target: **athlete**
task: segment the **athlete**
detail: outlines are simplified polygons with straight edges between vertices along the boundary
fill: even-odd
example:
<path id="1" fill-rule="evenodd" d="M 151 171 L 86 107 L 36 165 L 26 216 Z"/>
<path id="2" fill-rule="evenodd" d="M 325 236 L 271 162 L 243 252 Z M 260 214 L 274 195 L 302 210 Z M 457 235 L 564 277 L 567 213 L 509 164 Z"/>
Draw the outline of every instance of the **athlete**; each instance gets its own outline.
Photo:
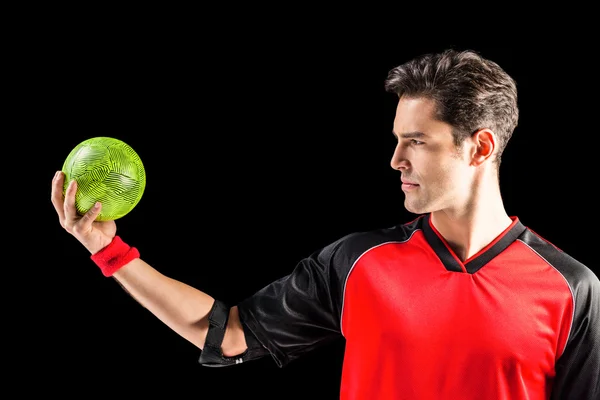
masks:
<path id="1" fill-rule="evenodd" d="M 406 209 L 417 216 L 414 220 L 378 230 L 348 234 L 305 257 L 287 276 L 281 277 L 238 304 L 229 305 L 186 284 L 163 275 L 142 259 L 139 251 L 117 236 L 115 221 L 94 222 L 102 204 L 82 216 L 77 214 L 74 205 L 77 182 L 71 181 L 63 197 L 64 174 L 57 172 L 52 185 L 52 200 L 62 227 L 88 249 L 104 276 L 113 277 L 136 300 L 184 338 L 200 348 L 199 364 L 214 367 L 230 366 L 269 355 L 281 368 L 317 347 L 342 336 L 346 340 L 340 394 L 342 400 L 387 399 L 459 399 L 532 400 L 553 399 L 600 400 L 600 283 L 593 271 L 525 226 L 518 217 L 506 214 L 498 180 L 502 153 L 519 122 L 516 83 L 498 64 L 472 51 L 450 50 L 424 55 L 390 70 L 385 89 L 399 96 L 392 130 L 397 139 L 390 166 L 399 173 Z"/>

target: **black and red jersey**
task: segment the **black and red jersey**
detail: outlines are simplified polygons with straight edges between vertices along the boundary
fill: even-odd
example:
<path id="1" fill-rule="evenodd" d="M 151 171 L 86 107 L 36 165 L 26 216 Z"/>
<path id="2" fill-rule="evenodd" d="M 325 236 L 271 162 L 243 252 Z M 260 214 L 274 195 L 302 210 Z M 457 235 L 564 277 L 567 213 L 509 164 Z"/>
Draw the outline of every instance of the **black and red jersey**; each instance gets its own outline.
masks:
<path id="1" fill-rule="evenodd" d="M 385 229 L 350 234 L 302 259 L 290 274 L 268 285 L 239 304 L 240 318 L 249 339 L 260 341 L 260 349 L 251 346 L 246 357 L 238 358 L 239 362 L 270 354 L 281 367 L 319 346 L 343 336 L 345 347 L 340 394 L 342 400 L 458 399 L 531 400 L 553 399 L 600 400 L 600 281 L 591 270 L 523 225 L 518 218 L 493 242 L 465 262 L 461 262 L 432 224 L 428 213 L 408 223 Z"/>

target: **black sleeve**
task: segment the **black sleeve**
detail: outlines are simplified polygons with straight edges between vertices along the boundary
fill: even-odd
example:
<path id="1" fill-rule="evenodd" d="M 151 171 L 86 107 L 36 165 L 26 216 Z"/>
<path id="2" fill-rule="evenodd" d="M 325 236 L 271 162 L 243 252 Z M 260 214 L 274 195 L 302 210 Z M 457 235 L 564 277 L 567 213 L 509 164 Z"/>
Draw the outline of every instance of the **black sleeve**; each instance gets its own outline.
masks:
<path id="1" fill-rule="evenodd" d="M 570 285 L 574 299 L 574 313 L 570 332 L 565 349 L 556 364 L 556 374 L 553 385 L 551 400 L 558 400 L 574 399 L 581 400 L 600 400 L 600 282 L 598 278 L 590 269 L 582 266 L 569 272 L 561 271 Z"/>
<path id="2" fill-rule="evenodd" d="M 202 366 L 213 367 L 222 367 L 234 365 L 251 360 L 257 359 L 269 354 L 268 350 L 258 342 L 252 333 L 244 326 L 243 327 L 247 348 L 243 353 L 235 356 L 225 356 L 222 351 L 221 346 L 224 337 L 229 316 L 230 308 L 227 304 L 219 300 L 215 300 L 209 312 L 208 318 L 209 326 L 205 342 L 199 358 L 199 362 Z"/>
<path id="3" fill-rule="evenodd" d="M 340 323 L 343 293 L 343 286 L 352 264 L 356 258 L 356 251 L 360 252 L 362 240 L 348 244 L 349 235 L 315 252 L 299 262 L 290 274 L 268 285 L 243 301 L 238 305 L 241 322 L 270 353 L 277 365 L 281 367 L 305 353 L 319 346 L 341 337 Z"/>
<path id="4" fill-rule="evenodd" d="M 407 225 L 374 231 L 350 233 L 314 252 L 307 257 L 299 261 L 291 273 L 267 285 L 238 304 L 239 315 L 250 350 L 241 356 L 225 360 L 217 350 L 210 352 L 215 356 L 205 355 L 201 361 L 204 365 L 219 366 L 249 361 L 270 354 L 278 366 L 282 367 L 309 351 L 334 340 L 343 338 L 341 331 L 341 318 L 345 284 L 355 262 L 369 249 L 388 240 L 406 240 L 414 230 L 414 225 Z M 219 326 L 223 326 L 223 318 L 213 318 L 214 333 L 219 333 Z M 221 343 L 218 337 L 212 339 L 212 343 Z"/>

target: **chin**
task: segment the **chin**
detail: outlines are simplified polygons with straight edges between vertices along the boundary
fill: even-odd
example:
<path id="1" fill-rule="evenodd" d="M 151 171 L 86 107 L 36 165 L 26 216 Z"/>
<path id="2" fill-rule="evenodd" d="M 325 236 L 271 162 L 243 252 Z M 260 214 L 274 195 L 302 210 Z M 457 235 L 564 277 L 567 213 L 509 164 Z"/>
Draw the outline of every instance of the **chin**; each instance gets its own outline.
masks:
<path id="1" fill-rule="evenodd" d="M 414 214 L 426 214 L 441 210 L 440 209 L 439 204 L 437 206 L 429 202 L 409 201 L 409 199 L 405 199 L 404 205 L 407 211 Z"/>
<path id="2" fill-rule="evenodd" d="M 412 204 L 408 202 L 405 201 L 405 209 L 409 212 L 415 214 L 425 214 L 429 212 L 430 212 L 430 208 L 419 205 Z"/>

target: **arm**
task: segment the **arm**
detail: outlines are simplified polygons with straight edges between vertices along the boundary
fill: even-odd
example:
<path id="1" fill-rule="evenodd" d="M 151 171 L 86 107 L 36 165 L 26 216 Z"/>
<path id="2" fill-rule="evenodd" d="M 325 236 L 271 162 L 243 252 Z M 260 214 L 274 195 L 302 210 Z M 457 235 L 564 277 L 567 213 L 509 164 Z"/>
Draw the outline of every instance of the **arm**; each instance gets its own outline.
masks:
<path id="1" fill-rule="evenodd" d="M 171 329 L 200 349 L 203 349 L 209 325 L 208 316 L 215 300 L 207 294 L 186 284 L 168 277 L 162 274 L 138 257 L 118 270 L 113 276 L 124 289 L 137 301 Z M 243 353 L 247 348 L 244 334 L 236 307 L 231 307 L 222 346 L 223 355 L 228 356 L 233 356 Z"/>
<path id="2" fill-rule="evenodd" d="M 568 399 L 595 400 L 600 398 L 600 282 L 597 276 L 587 268 L 578 268 L 570 271 L 567 278 L 572 290 L 574 302 L 574 313 L 568 340 L 564 350 L 556 364 L 556 375 L 554 379 L 551 400 Z"/>
<path id="3" fill-rule="evenodd" d="M 209 327 L 209 317 L 215 300 L 208 295 L 183 283 L 163 275 L 139 258 L 135 258 L 124 265 L 112 275 L 117 281 L 131 296 L 168 326 L 200 349 L 204 347 Z M 61 226 L 72 235 L 93 255 L 98 253 L 112 242 L 116 235 L 116 225 L 114 221 L 94 221 L 102 207 L 92 208 L 84 215 L 78 215 L 75 208 L 75 194 L 78 186 L 75 181 L 70 182 L 63 195 L 64 175 L 61 171 L 57 171 L 52 182 L 51 200 L 57 213 Z M 221 346 L 224 356 L 238 355 L 246 349 L 246 339 L 238 316 L 237 307 L 233 307 L 229 312 L 225 332 Z"/>

